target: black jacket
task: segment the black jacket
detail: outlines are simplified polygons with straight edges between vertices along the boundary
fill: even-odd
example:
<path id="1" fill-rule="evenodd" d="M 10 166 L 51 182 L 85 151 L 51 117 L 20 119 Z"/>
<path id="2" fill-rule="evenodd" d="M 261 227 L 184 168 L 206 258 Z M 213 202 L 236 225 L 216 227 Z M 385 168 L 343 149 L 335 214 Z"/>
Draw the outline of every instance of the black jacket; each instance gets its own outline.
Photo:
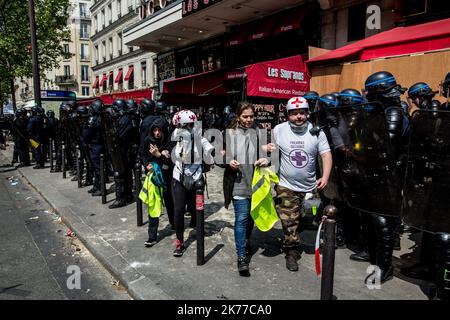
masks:
<path id="1" fill-rule="evenodd" d="M 146 168 L 152 161 L 158 163 L 163 171 L 165 176 L 171 175 L 174 165 L 171 159 L 164 156 L 157 158 L 150 154 L 149 150 L 150 148 L 150 144 L 156 145 L 159 151 L 167 150 L 170 154 L 176 143 L 177 142 L 171 141 L 169 130 L 169 126 L 166 120 L 162 118 L 158 118 L 153 122 L 149 128 L 147 136 L 144 139 L 142 151 L 143 151 L 143 163 Z M 153 129 L 156 127 L 162 128 L 163 134 L 162 139 L 155 139 L 153 133 Z"/>

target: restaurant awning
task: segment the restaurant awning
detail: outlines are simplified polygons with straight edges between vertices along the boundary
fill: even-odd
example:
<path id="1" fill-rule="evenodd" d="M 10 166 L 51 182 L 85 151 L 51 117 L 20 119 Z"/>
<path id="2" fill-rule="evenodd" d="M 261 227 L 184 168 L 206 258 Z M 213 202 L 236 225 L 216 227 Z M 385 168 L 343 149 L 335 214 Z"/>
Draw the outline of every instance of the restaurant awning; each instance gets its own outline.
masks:
<path id="1" fill-rule="evenodd" d="M 375 35 L 365 39 L 337 49 L 321 55 L 306 62 L 308 67 L 312 66 L 339 63 L 348 61 L 365 60 L 410 54 L 420 52 L 425 52 L 450 48 L 450 18 L 417 25 L 402 27 L 398 27 Z"/>
<path id="2" fill-rule="evenodd" d="M 119 69 L 119 71 L 116 77 L 115 82 L 116 83 L 120 83 L 122 79 L 123 71 L 123 69 Z"/>
<path id="3" fill-rule="evenodd" d="M 96 76 L 94 82 L 92 86 L 93 89 L 97 89 L 99 86 L 99 76 Z"/>
<path id="4" fill-rule="evenodd" d="M 291 10 L 286 11 L 282 17 L 280 17 L 279 21 L 273 30 L 273 34 L 279 34 L 290 31 L 299 29 L 303 20 L 312 10 L 312 5 L 306 5 L 301 7 Z"/>
<path id="5" fill-rule="evenodd" d="M 104 73 L 101 80 L 99 85 L 101 86 L 99 87 L 103 86 L 104 83 L 107 79 L 107 75 L 108 74 Z"/>
<path id="6" fill-rule="evenodd" d="M 278 21 L 279 16 L 269 16 L 269 17 L 258 20 L 246 38 L 247 41 L 252 41 L 268 37 L 272 34 L 272 31 L 274 27 Z"/>
<path id="7" fill-rule="evenodd" d="M 226 90 L 224 86 L 224 70 L 215 70 L 198 74 L 170 80 L 163 81 L 162 94 L 186 95 L 205 96 L 212 95 L 226 95 Z"/>
<path id="8" fill-rule="evenodd" d="M 278 99 L 289 99 L 295 96 L 299 96 L 310 90 L 310 77 L 304 62 L 306 57 L 299 55 L 281 59 L 257 63 L 246 67 L 247 81 L 247 96 L 268 97 Z"/>
<path id="9" fill-rule="evenodd" d="M 147 98 L 147 99 L 151 99 L 152 95 L 152 90 L 148 88 L 146 89 L 142 89 L 130 91 L 107 94 L 101 95 L 102 96 L 92 98 L 92 100 L 99 99 L 106 105 L 112 105 L 113 102 L 117 99 L 122 99 L 126 100 L 131 99 L 135 100 L 138 104 L 140 103 L 142 99 Z"/>
<path id="10" fill-rule="evenodd" d="M 133 73 L 133 71 L 134 67 L 132 66 L 131 65 L 128 69 L 128 70 L 124 79 L 126 81 L 128 81 Z"/>

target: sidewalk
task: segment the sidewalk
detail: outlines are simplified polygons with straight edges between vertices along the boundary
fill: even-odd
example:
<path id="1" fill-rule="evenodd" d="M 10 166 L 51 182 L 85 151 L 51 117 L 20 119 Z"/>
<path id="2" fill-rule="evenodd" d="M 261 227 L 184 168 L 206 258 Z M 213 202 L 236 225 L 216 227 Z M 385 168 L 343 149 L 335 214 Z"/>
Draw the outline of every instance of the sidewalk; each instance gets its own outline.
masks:
<path id="1" fill-rule="evenodd" d="M 64 180 L 61 173 L 50 173 L 49 168 L 38 170 L 26 167 L 10 173 L 16 177 L 20 174 L 32 185 L 61 216 L 63 220 L 102 264 L 122 282 L 134 299 L 196 299 L 201 300 L 218 299 L 259 300 L 273 299 L 314 300 L 320 299 L 320 279 L 315 275 L 314 255 L 302 253 L 299 272 L 293 273 L 286 269 L 284 256 L 280 250 L 283 233 L 279 221 L 271 231 L 263 233 L 255 228 L 252 238 L 252 246 L 256 251 L 250 263 L 251 278 L 240 277 L 237 273 L 233 231 L 234 211 L 223 208 L 222 181 L 222 169 L 216 168 L 208 174 L 209 199 L 205 198 L 205 247 L 206 263 L 202 266 L 196 266 L 196 251 L 195 230 L 187 227 L 185 235 L 187 250 L 181 259 L 173 257 L 175 234 L 170 228 L 166 213 L 161 217 L 157 244 L 151 248 L 145 248 L 143 244 L 147 237 L 147 225 L 136 227 L 136 203 L 112 211 L 108 206 L 114 199 L 114 194 L 108 195 L 108 204 L 102 206 L 100 197 L 93 197 L 87 193 L 87 188 L 77 188 L 77 182 L 70 181 L 71 176 Z M 386 283 L 378 290 L 369 290 L 364 283 L 368 263 L 360 263 L 349 260 L 350 249 L 338 249 L 336 253 L 334 284 L 334 294 L 339 300 L 370 299 L 426 300 L 427 283 L 406 281 L 401 279 L 397 272 L 393 280 Z M 395 257 L 409 256 L 414 243 L 409 239 L 410 235 L 402 236 L 402 251 L 395 251 Z M 10 162 L 13 147 L 11 144 L 8 149 L 0 153 L 0 165 Z M 144 222 L 148 221 L 144 212 Z M 186 217 L 186 227 L 190 218 Z M 394 257 L 394 263 L 399 262 Z"/>

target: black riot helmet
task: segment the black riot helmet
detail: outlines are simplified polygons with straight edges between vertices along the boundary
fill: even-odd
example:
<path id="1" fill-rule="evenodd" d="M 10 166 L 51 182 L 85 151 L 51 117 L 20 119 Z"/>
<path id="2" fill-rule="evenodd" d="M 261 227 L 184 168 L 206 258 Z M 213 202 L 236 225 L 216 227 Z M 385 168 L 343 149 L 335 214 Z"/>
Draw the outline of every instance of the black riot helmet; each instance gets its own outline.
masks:
<path id="1" fill-rule="evenodd" d="M 52 110 L 48 110 L 46 113 L 47 117 L 50 118 L 54 118 L 55 116 L 55 112 Z"/>
<path id="2" fill-rule="evenodd" d="M 432 100 L 429 105 L 429 109 L 436 111 L 437 110 L 442 110 L 443 105 L 442 105 L 440 101 L 436 100 Z"/>
<path id="3" fill-rule="evenodd" d="M 75 100 L 70 100 L 65 103 L 69 106 L 71 106 L 69 107 L 73 110 L 76 110 L 77 107 L 76 102 Z"/>
<path id="4" fill-rule="evenodd" d="M 345 106 L 349 106 L 359 104 L 363 102 L 363 98 L 361 94 L 358 90 L 349 88 L 350 89 L 345 89 L 340 92 L 340 96 L 339 100 L 341 105 Z"/>
<path id="5" fill-rule="evenodd" d="M 215 113 L 215 108 L 213 107 L 209 107 L 207 111 L 208 113 L 213 114 Z"/>
<path id="6" fill-rule="evenodd" d="M 30 112 L 31 110 L 31 115 L 34 116 L 38 114 L 38 107 L 34 106 L 32 108 L 31 106 Z"/>
<path id="7" fill-rule="evenodd" d="M 45 111 L 43 107 L 37 107 L 37 114 L 41 116 L 44 116 L 45 115 Z"/>
<path id="8" fill-rule="evenodd" d="M 90 105 L 89 110 L 92 114 L 97 115 L 104 111 L 104 106 L 103 102 L 99 99 L 97 99 Z"/>
<path id="9" fill-rule="evenodd" d="M 225 106 L 223 110 L 223 114 L 228 115 L 232 113 L 231 106 L 227 105 L 228 106 Z"/>
<path id="10" fill-rule="evenodd" d="M 112 108 L 114 109 L 116 113 L 122 114 L 128 108 L 126 103 L 125 100 L 121 99 L 116 99 L 112 104 Z"/>
<path id="11" fill-rule="evenodd" d="M 119 114 L 113 106 L 112 106 L 105 108 L 105 113 L 109 114 L 111 118 L 116 119 L 119 117 L 120 117 L 120 112 Z"/>
<path id="12" fill-rule="evenodd" d="M 155 103 L 153 100 L 144 98 L 141 102 L 140 105 L 139 109 L 141 116 L 145 117 L 145 116 L 149 115 L 154 112 L 155 107 Z"/>
<path id="13" fill-rule="evenodd" d="M 166 103 L 162 101 L 158 101 L 157 103 L 156 101 L 155 108 L 154 112 L 157 114 L 161 114 L 165 113 L 167 109 L 167 105 Z"/>
<path id="14" fill-rule="evenodd" d="M 379 101 L 386 104 L 395 104 L 399 105 L 401 101 L 401 96 L 406 90 L 399 85 L 396 80 L 394 76 L 389 72 L 385 71 L 380 71 L 382 72 L 377 72 L 368 77 L 365 83 L 365 88 L 366 96 L 369 101 Z"/>
<path id="15" fill-rule="evenodd" d="M 26 117 L 27 115 L 27 110 L 24 108 L 19 108 L 18 110 L 17 108 L 15 115 L 18 117 Z"/>
<path id="16" fill-rule="evenodd" d="M 88 108 L 85 106 L 78 106 L 76 110 L 77 114 L 81 116 L 88 116 L 89 112 Z"/>
<path id="17" fill-rule="evenodd" d="M 320 97 L 319 94 L 315 91 L 307 91 L 303 97 L 304 98 L 307 100 L 309 107 L 309 111 L 314 111 L 316 107 L 318 101 Z"/>
<path id="18" fill-rule="evenodd" d="M 125 113 L 132 114 L 136 113 L 138 109 L 138 105 L 137 104 L 133 99 L 130 99 L 126 101 L 126 104 Z"/>
<path id="19" fill-rule="evenodd" d="M 408 97 L 414 100 L 418 98 L 421 100 L 423 99 L 427 99 L 428 100 L 433 98 L 436 94 L 433 90 L 431 90 L 430 86 L 424 82 L 418 82 L 414 84 L 408 89 Z"/>
<path id="20" fill-rule="evenodd" d="M 320 97 L 318 101 L 319 109 L 328 108 L 333 108 L 338 106 L 339 104 L 336 95 L 330 94 L 325 94 Z"/>

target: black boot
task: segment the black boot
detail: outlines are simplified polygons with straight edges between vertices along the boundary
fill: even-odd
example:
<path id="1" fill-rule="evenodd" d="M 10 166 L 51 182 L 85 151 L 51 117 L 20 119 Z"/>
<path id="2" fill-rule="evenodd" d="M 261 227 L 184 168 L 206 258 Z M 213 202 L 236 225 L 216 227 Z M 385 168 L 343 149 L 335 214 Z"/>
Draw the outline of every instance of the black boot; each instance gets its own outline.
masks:
<path id="1" fill-rule="evenodd" d="M 299 260 L 301 256 L 299 251 L 294 249 L 289 249 L 286 255 L 286 268 L 290 271 L 294 272 L 298 271 L 299 267 L 298 266 L 298 260 Z"/>
<path id="2" fill-rule="evenodd" d="M 380 269 L 380 279 L 381 284 L 393 278 L 392 256 L 394 243 L 393 238 L 393 230 L 392 226 L 386 218 L 381 216 L 375 216 L 374 219 L 374 224 L 376 236 L 376 264 Z"/>
<path id="3" fill-rule="evenodd" d="M 249 267 L 249 263 L 246 257 L 238 257 L 237 263 L 239 275 L 244 277 L 248 277 L 250 276 Z"/>
<path id="4" fill-rule="evenodd" d="M 111 209 L 113 209 L 123 207 L 127 205 L 126 201 L 124 200 L 126 199 L 119 198 L 115 200 L 109 207 Z"/>
<path id="5" fill-rule="evenodd" d="M 410 267 L 402 268 L 401 271 L 402 274 L 410 278 L 416 279 L 431 280 L 435 279 L 435 271 L 434 273 L 435 268 L 434 267 L 430 265 L 426 265 L 419 263 Z"/>
<path id="6" fill-rule="evenodd" d="M 370 260 L 370 258 L 369 253 L 368 253 L 365 251 L 360 251 L 355 253 L 351 255 L 350 254 L 350 259 L 354 261 L 366 262 Z"/>

